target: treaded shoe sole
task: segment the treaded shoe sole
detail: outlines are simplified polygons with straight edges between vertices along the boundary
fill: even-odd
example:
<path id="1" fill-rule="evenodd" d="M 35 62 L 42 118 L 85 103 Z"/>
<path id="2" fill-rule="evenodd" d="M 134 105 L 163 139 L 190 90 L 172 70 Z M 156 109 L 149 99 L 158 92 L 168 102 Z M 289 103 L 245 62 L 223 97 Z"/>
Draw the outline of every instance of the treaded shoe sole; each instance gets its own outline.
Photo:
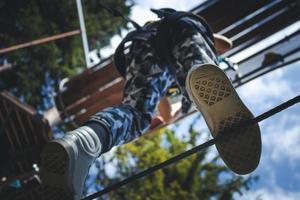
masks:
<path id="1" fill-rule="evenodd" d="M 73 153 L 71 150 L 67 150 L 68 145 L 64 142 L 60 142 L 54 141 L 47 144 L 44 149 L 42 153 L 42 162 L 41 177 L 43 184 L 43 192 L 44 200 L 77 200 L 81 198 L 75 197 L 73 193 L 68 187 L 69 180 L 72 178 L 69 173 L 71 170 L 73 163 L 72 164 Z"/>
<path id="2" fill-rule="evenodd" d="M 243 103 L 225 73 L 215 65 L 205 64 L 190 71 L 186 80 L 186 86 L 188 94 L 202 114 L 214 138 L 215 136 L 227 129 L 244 121 L 254 118 L 253 114 L 250 111 Z M 231 131 L 231 135 L 228 137 L 224 137 L 216 143 L 216 147 L 221 157 L 227 166 L 234 172 L 238 174 L 247 174 L 255 170 L 259 163 L 261 152 L 261 141 L 260 130 L 258 124 L 255 124 L 235 131 Z"/>

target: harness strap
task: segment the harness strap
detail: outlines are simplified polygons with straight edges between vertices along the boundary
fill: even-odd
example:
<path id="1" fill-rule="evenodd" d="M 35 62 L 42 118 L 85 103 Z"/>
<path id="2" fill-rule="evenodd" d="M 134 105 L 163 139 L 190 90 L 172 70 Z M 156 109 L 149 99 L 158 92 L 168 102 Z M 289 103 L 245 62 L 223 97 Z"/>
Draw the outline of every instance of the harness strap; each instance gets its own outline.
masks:
<path id="1" fill-rule="evenodd" d="M 164 13 L 167 14 L 163 17 L 158 28 L 156 39 L 155 48 L 159 49 L 158 54 L 160 57 L 160 59 L 166 62 L 170 65 L 173 66 L 175 65 L 173 57 L 170 50 L 172 47 L 172 42 L 171 42 L 169 37 L 172 33 L 172 29 L 178 24 L 178 20 L 182 19 L 180 18 L 188 17 L 200 22 L 204 27 L 207 33 L 206 33 L 202 30 L 198 29 L 198 30 L 213 51 L 216 53 L 215 50 L 213 37 L 213 33 L 210 27 L 206 21 L 201 17 L 188 12 L 174 11 L 173 13 L 167 12 Z M 171 72 L 175 73 L 173 67 L 169 67 L 171 68 Z"/>
<path id="2" fill-rule="evenodd" d="M 135 28 L 135 29 L 139 30 L 137 29 L 141 29 L 141 26 L 136 22 L 125 16 L 117 9 L 112 6 L 100 1 L 99 3 L 101 6 L 102 7 L 112 14 L 112 15 L 117 17 L 121 17 L 126 21 L 132 24 Z"/>
<path id="3" fill-rule="evenodd" d="M 161 9 L 155 10 L 157 9 L 151 9 L 151 11 L 155 13 L 159 18 L 163 18 L 163 20 L 168 21 L 167 23 L 172 25 L 170 26 L 174 26 L 179 19 L 185 17 L 189 17 L 195 20 L 200 22 L 204 27 L 207 32 L 208 33 L 204 35 L 208 35 L 210 41 L 206 41 L 213 46 L 214 40 L 213 36 L 213 32 L 211 28 L 207 22 L 203 17 L 196 15 L 190 12 L 179 11 L 173 10 L 175 9 L 163 8 L 165 9 Z"/>
<path id="4" fill-rule="evenodd" d="M 124 52 L 126 43 L 132 41 L 149 41 L 150 36 L 155 36 L 152 41 L 155 50 L 161 62 L 170 65 L 170 72 L 175 75 L 175 70 L 174 66 L 176 65 L 175 60 L 172 55 L 170 49 L 172 48 L 172 44 L 169 37 L 172 33 L 172 29 L 179 23 L 177 23 L 181 18 L 188 17 L 200 22 L 203 26 L 205 30 L 199 29 L 196 31 L 200 32 L 212 50 L 216 53 L 215 50 L 213 40 L 213 33 L 210 27 L 206 21 L 201 17 L 188 12 L 183 12 L 165 8 L 157 10 L 152 8 L 151 11 L 158 15 L 161 19 L 158 25 L 157 32 L 150 27 L 146 26 L 138 28 L 138 29 L 127 34 L 127 35 L 122 41 L 117 48 L 115 52 L 114 57 L 115 64 L 120 74 L 124 77 L 126 76 L 126 66 L 127 66 L 125 54 Z"/>
<path id="5" fill-rule="evenodd" d="M 147 30 L 143 29 L 139 29 L 131 32 L 126 35 L 126 36 L 119 45 L 116 50 L 114 55 L 114 59 L 115 65 L 121 75 L 121 76 L 125 77 L 126 75 L 126 65 L 127 67 L 126 59 L 124 51 L 125 49 L 125 45 L 127 42 L 136 41 L 147 41 L 147 40 L 153 33 Z"/>

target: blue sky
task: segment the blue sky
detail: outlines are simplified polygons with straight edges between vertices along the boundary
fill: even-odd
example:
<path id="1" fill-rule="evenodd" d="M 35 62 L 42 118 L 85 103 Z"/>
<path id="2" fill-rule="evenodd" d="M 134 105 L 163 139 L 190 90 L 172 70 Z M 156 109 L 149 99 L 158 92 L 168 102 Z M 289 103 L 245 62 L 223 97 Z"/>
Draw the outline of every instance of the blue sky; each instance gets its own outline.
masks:
<path id="1" fill-rule="evenodd" d="M 263 147 L 261 160 L 258 168 L 254 171 L 253 175 L 257 175 L 260 177 L 259 181 L 252 185 L 252 189 L 241 196 L 237 195 L 234 199 L 259 199 L 260 197 L 265 200 L 278 199 L 293 200 L 300 199 L 300 113 L 300 105 L 296 105 L 260 123 Z M 248 83 L 238 89 L 238 92 L 245 103 L 256 116 L 279 104 L 299 94 L 300 94 L 300 83 L 299 79 L 300 71 L 300 61 L 285 68 L 280 69 L 266 75 Z M 187 1 L 183 0 L 136 0 L 136 4 L 133 9 L 131 17 L 139 23 L 142 24 L 151 19 L 155 19 L 155 15 L 150 12 L 149 8 L 171 7 L 180 10 L 188 10 L 198 5 L 202 1 L 196 0 L 191 0 Z M 121 39 L 118 35 L 112 38 L 111 46 L 106 48 L 100 52 L 104 55 L 110 55 Z M 188 124 L 198 115 L 194 115 L 180 122 L 176 129 L 178 133 L 183 132 L 188 128 Z M 207 130 L 204 120 L 200 120 L 198 130 Z M 217 153 L 214 147 L 210 151 L 212 156 Z M 299 24 L 296 28 L 300 29 Z M 256 46 L 253 50 L 260 47 Z M 204 139 L 198 143 L 204 142 Z"/>
<path id="2" fill-rule="evenodd" d="M 263 199 L 300 199 L 300 143 L 300 105 L 296 105 L 260 123 L 262 138 L 263 150 L 260 165 L 254 173 L 261 177 L 258 183 L 254 185 L 254 192 L 252 191 L 250 195 L 254 193 L 269 197 Z M 295 96 L 300 94 L 300 84 L 299 80 L 300 68 L 300 62 L 273 72 L 251 82 L 241 87 L 238 91 L 242 98 L 250 109 L 257 115 Z"/>
<path id="3" fill-rule="evenodd" d="M 300 198 L 300 138 L 300 105 L 296 105 L 260 123 L 262 138 L 262 155 L 260 163 L 258 167 L 252 174 L 260 177 L 259 181 L 252 185 L 251 190 L 246 192 L 243 196 L 236 195 L 235 199 L 255 199 L 260 196 L 265 200 L 282 199 L 295 200 Z M 238 89 L 238 92 L 245 103 L 256 116 L 287 100 L 295 96 L 300 94 L 300 84 L 299 80 L 300 70 L 300 62 L 285 68 L 277 70 L 246 84 Z M 197 114 L 181 122 L 177 128 L 178 132 L 183 133 L 187 132 L 188 125 Z M 200 120 L 198 130 L 208 131 L 203 120 Z M 211 147 L 211 157 L 217 153 L 215 147 Z M 200 143 L 205 142 L 205 137 L 199 142 Z"/>

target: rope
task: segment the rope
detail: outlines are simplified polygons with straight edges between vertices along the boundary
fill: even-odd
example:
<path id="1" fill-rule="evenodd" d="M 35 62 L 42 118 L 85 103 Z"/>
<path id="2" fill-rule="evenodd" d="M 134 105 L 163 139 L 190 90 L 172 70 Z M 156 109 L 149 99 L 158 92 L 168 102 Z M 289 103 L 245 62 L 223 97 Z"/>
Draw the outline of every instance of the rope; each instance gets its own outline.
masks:
<path id="1" fill-rule="evenodd" d="M 102 7 L 112 14 L 112 15 L 116 17 L 120 17 L 124 19 L 127 22 L 131 23 L 134 27 L 137 30 L 141 29 L 141 27 L 138 23 L 124 15 L 117 9 L 111 5 L 108 4 L 100 1 L 99 3 L 101 7 Z"/>
<path id="2" fill-rule="evenodd" d="M 208 141 L 193 148 L 175 156 L 161 163 L 147 169 L 131 176 L 121 181 L 107 187 L 102 190 L 95 193 L 82 199 L 83 200 L 91 200 L 117 189 L 138 179 L 146 176 L 156 171 L 166 167 L 178 161 L 191 155 L 207 148 L 213 145 L 225 135 L 225 133 L 223 133 L 212 139 L 208 140 Z M 231 128 L 226 131 L 226 137 L 228 137 L 229 131 L 238 130 L 236 129 L 240 128 L 254 124 L 262 121 L 288 108 L 295 104 L 300 102 L 300 95 L 297 96 L 281 104 L 262 114 L 254 118 L 242 123 L 237 126 Z"/>

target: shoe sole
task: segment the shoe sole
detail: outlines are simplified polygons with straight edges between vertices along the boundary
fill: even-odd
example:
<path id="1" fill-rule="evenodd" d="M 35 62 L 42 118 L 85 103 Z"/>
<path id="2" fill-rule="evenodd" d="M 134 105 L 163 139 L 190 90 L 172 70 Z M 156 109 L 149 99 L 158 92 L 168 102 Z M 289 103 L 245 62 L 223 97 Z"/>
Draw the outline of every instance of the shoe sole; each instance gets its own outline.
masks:
<path id="1" fill-rule="evenodd" d="M 188 94 L 195 104 L 197 108 L 202 114 L 213 136 L 214 137 L 228 129 L 244 121 L 254 118 L 253 114 L 250 111 L 243 103 L 225 73 L 215 65 L 205 64 L 195 69 L 191 69 L 186 80 L 186 86 Z M 261 152 L 261 141 L 260 130 L 258 124 L 255 124 L 238 130 L 232 131 L 232 135 L 223 138 L 216 142 L 216 147 L 225 164 L 234 172 L 241 175 L 250 173 L 255 170 L 259 163 Z"/>
<path id="2" fill-rule="evenodd" d="M 74 158 L 74 153 L 66 147 L 69 146 L 63 142 L 52 141 L 46 145 L 42 154 L 42 162 L 41 177 L 43 184 L 44 200 L 76 200 L 81 198 L 74 197 L 74 193 L 70 190 L 68 186 L 71 178 L 69 173 L 72 169 L 73 164 L 71 159 Z"/>

